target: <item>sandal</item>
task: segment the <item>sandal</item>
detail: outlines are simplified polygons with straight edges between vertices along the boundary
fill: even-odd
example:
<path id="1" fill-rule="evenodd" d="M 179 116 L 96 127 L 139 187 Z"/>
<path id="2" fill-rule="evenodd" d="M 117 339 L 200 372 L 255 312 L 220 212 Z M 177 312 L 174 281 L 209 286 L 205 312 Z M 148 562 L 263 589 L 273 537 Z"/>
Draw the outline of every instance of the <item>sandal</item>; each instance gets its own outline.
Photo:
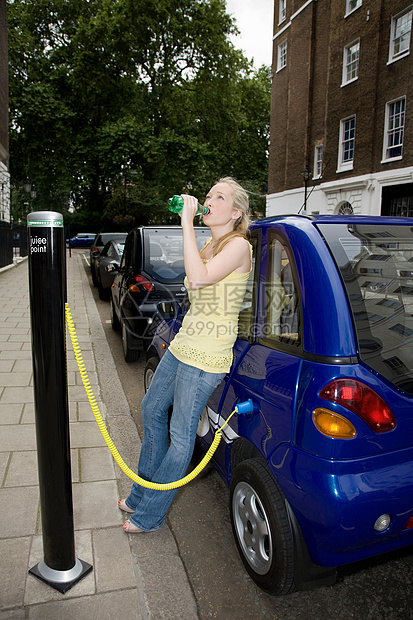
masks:
<path id="1" fill-rule="evenodd" d="M 120 499 L 122 500 L 118 500 L 118 505 L 119 509 L 123 511 L 128 513 L 133 514 L 135 511 L 129 508 L 126 504 L 124 499 Z"/>
<path id="2" fill-rule="evenodd" d="M 126 520 L 122 527 L 128 533 L 143 533 L 143 530 L 141 530 L 136 526 L 129 520 Z"/>

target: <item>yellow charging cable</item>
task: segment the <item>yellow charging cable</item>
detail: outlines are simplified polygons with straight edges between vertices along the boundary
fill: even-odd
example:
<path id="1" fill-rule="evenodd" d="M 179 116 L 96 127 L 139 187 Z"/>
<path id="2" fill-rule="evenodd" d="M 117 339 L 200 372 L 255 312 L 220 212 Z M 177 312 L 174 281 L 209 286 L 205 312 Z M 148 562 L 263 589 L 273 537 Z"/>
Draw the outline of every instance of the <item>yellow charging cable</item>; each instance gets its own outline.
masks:
<path id="1" fill-rule="evenodd" d="M 75 356 L 84 387 L 93 413 L 102 435 L 116 462 L 124 473 L 131 479 L 141 486 L 152 489 L 159 490 L 171 490 L 185 485 L 194 479 L 205 467 L 211 459 L 217 448 L 222 438 L 222 431 L 234 414 L 237 413 L 237 408 L 234 409 L 225 422 L 216 432 L 214 439 L 205 455 L 199 464 L 186 476 L 179 480 L 168 483 L 158 483 L 145 480 L 132 471 L 124 462 L 112 440 L 104 423 L 94 396 L 86 370 L 75 329 L 73 320 L 70 309 L 66 302 L 65 307 L 66 322 L 70 336 Z"/>

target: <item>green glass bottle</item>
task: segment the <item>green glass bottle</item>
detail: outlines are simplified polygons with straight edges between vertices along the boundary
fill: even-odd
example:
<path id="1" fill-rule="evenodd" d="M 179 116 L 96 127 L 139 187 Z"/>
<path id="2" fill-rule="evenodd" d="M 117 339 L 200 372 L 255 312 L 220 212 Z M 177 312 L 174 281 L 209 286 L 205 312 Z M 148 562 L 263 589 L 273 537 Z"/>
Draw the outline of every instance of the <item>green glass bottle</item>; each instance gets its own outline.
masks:
<path id="1" fill-rule="evenodd" d="M 169 210 L 174 213 L 181 213 L 183 208 L 184 203 L 184 199 L 179 195 L 173 195 L 169 200 Z M 211 210 L 207 207 L 203 207 L 198 204 L 197 209 L 195 215 L 207 215 Z"/>

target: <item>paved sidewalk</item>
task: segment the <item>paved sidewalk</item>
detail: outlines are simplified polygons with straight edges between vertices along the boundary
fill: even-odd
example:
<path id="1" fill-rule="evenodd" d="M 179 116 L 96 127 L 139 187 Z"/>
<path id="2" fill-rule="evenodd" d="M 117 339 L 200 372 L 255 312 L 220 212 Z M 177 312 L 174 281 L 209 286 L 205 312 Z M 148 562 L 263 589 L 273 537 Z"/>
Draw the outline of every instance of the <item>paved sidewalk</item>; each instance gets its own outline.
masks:
<path id="1" fill-rule="evenodd" d="M 77 620 L 130 618 L 140 620 L 196 620 L 198 616 L 196 603 L 172 534 L 167 525 L 152 534 L 128 535 L 121 528 L 125 518 L 117 506 L 117 499 L 127 494 L 131 483 L 114 462 L 95 421 L 82 384 L 68 334 L 67 343 L 70 429 L 76 557 L 93 565 L 93 570 L 64 595 L 29 574 L 27 570 L 43 559 L 35 434 L 27 259 L 15 267 L 0 272 L 0 620 Z M 68 300 L 86 367 L 100 410 L 115 444 L 128 465 L 136 471 L 139 439 L 102 326 L 85 271 L 82 255 L 74 252 L 68 260 Z"/>

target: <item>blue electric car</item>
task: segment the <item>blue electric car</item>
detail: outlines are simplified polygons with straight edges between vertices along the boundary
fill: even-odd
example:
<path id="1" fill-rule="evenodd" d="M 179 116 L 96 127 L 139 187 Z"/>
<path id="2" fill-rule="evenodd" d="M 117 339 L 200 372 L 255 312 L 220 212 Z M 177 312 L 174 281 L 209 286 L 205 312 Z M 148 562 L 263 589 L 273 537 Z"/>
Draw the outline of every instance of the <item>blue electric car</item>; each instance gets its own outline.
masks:
<path id="1" fill-rule="evenodd" d="M 277 595 L 335 581 L 336 567 L 413 544 L 413 219 L 357 216 L 292 216 L 266 218 L 251 225 L 253 267 L 240 316 L 232 370 L 211 398 L 199 424 L 197 441 L 205 453 L 215 433 L 239 402 L 251 399 L 255 408 L 252 414 L 233 416 L 212 462 L 230 486 L 230 510 L 235 541 L 247 571 L 263 590 Z M 147 386 L 162 355 L 180 326 L 182 309 L 172 302 L 159 309 L 164 312 L 154 339 L 147 353 L 145 380 Z"/>

